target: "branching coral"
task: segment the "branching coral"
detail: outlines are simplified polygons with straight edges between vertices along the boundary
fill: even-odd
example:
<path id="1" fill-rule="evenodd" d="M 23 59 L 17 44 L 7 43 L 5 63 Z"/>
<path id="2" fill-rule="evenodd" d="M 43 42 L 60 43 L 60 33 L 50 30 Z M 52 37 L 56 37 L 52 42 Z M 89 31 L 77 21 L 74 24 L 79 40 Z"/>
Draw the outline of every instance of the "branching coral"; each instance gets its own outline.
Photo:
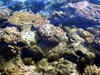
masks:
<path id="1" fill-rule="evenodd" d="M 86 67 L 84 72 L 86 72 L 82 74 L 85 75 L 100 75 L 100 68 L 99 68 L 95 65 L 91 66 L 88 66 Z"/>

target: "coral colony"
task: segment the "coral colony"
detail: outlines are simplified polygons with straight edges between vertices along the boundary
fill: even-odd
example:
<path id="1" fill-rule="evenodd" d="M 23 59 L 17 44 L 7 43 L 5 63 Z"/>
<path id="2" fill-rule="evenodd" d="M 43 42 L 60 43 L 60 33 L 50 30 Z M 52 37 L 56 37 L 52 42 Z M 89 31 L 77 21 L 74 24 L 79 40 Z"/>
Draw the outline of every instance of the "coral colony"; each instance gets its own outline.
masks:
<path id="1" fill-rule="evenodd" d="M 88 1 L 78 0 L 6 0 L 2 1 L 2 0 L 0 2 L 0 32 L 0 75 L 100 75 L 100 23 L 100 5 L 92 2 L 92 0 Z"/>

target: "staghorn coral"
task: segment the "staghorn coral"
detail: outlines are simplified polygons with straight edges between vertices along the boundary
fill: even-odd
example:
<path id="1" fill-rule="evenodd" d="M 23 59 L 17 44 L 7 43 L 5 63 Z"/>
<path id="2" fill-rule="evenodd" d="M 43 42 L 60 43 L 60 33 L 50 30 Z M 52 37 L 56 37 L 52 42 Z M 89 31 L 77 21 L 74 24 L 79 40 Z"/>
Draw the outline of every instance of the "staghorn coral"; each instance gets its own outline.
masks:
<path id="1" fill-rule="evenodd" d="M 16 13 L 15 11 L 11 17 L 9 17 L 8 22 L 10 23 L 21 27 L 26 25 L 33 24 L 32 22 L 38 20 L 42 19 L 40 15 L 38 14 L 33 14 L 29 12 L 20 12 L 16 11 Z"/>
<path id="2" fill-rule="evenodd" d="M 49 24 L 51 22 L 48 20 L 37 20 L 35 21 L 33 26 L 36 28 L 38 28 L 46 24 Z"/>
<path id="3" fill-rule="evenodd" d="M 86 68 L 84 70 L 85 73 L 81 74 L 84 75 L 100 75 L 100 67 L 98 67 L 95 65 L 91 66 L 93 65 L 88 66 L 90 65 L 86 66 Z"/>
<path id="4" fill-rule="evenodd" d="M 23 64 L 19 64 L 18 66 L 13 66 L 10 68 L 5 68 L 3 73 L 1 74 L 12 75 L 42 75 L 42 73 L 38 73 L 34 71 L 36 67 L 32 65 L 28 66 L 27 66 Z"/>
<path id="5" fill-rule="evenodd" d="M 44 40 L 47 40 L 57 42 L 63 41 L 63 40 L 67 39 L 67 38 L 64 32 L 61 28 L 53 26 L 52 24 L 47 24 L 43 25 L 42 27 L 40 27 L 38 31 Z"/>
<path id="6" fill-rule="evenodd" d="M 7 27 L 3 29 L 0 29 L 0 33 L 1 31 L 0 36 L 0 42 L 3 42 L 12 44 L 16 44 L 17 42 L 21 42 L 22 40 L 21 39 L 21 35 L 19 31 L 16 27 Z"/>

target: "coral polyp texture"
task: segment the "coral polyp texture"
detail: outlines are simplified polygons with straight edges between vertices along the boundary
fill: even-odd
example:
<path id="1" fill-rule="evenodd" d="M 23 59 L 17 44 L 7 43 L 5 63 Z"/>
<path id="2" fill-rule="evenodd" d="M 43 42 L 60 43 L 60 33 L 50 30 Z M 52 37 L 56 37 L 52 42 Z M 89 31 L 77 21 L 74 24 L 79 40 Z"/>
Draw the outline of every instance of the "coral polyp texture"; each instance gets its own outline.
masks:
<path id="1" fill-rule="evenodd" d="M 77 4 L 77 6 L 74 5 L 76 4 L 71 4 L 74 6 L 72 7 L 76 9 L 76 12 L 75 13 L 82 17 L 84 17 L 89 20 L 94 20 L 92 21 L 99 22 L 100 24 L 100 9 L 99 11 L 100 7 L 100 6 L 95 4 L 90 4 L 87 2 L 81 1 L 83 2 L 80 3 L 83 4 L 81 3 L 84 2 L 84 4 L 82 5 L 81 6 L 79 1 Z M 79 5 L 79 6 L 78 7 L 78 5 Z"/>
<path id="2" fill-rule="evenodd" d="M 63 40 L 63 37 L 65 37 L 65 33 L 64 32 L 61 28 L 57 27 L 53 26 L 55 25 L 50 24 L 46 24 L 44 25 L 41 27 L 40 27 L 38 31 L 44 40 L 52 41 L 57 42 L 59 42 Z"/>
<path id="3" fill-rule="evenodd" d="M 85 73 L 81 74 L 84 75 L 100 75 L 100 67 L 98 67 L 95 65 L 92 66 L 91 64 L 89 67 L 88 65 L 85 69 Z"/>
<path id="4" fill-rule="evenodd" d="M 8 22 L 10 23 L 21 27 L 27 25 L 32 24 L 32 22 L 37 20 L 42 19 L 40 15 L 38 14 L 33 14 L 29 12 L 20 12 L 16 11 L 16 13 L 15 11 L 11 17 L 9 17 Z"/>
<path id="5" fill-rule="evenodd" d="M 7 27 L 3 29 L 0 29 L 0 41 L 3 42 L 9 43 L 12 44 L 17 44 L 17 42 L 21 42 L 21 35 L 19 31 L 16 27 Z"/>
<path id="6" fill-rule="evenodd" d="M 51 23 L 50 22 L 50 20 L 37 20 L 35 21 L 33 26 L 36 28 L 42 27 L 43 25 Z"/>
<path id="7" fill-rule="evenodd" d="M 10 75 L 42 75 L 42 73 L 38 73 L 34 71 L 36 67 L 32 65 L 28 66 L 27 66 L 23 64 L 19 64 L 18 66 L 13 66 L 10 68 L 5 68 L 4 72 L 3 73 L 3 74 Z"/>
<path id="8" fill-rule="evenodd" d="M 0 8 L 0 19 L 8 19 L 10 16 L 10 10 L 6 8 Z"/>

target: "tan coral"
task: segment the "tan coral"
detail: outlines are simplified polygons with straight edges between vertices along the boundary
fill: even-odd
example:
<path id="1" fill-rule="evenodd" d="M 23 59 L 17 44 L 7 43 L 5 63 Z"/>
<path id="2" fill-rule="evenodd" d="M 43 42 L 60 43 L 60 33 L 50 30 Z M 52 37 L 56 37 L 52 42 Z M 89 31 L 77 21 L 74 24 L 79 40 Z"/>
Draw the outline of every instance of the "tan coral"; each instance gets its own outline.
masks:
<path id="1" fill-rule="evenodd" d="M 88 66 L 86 67 L 84 72 L 86 72 L 82 74 L 85 75 L 100 75 L 100 68 L 99 68 L 95 65 L 91 66 Z"/>
<path id="2" fill-rule="evenodd" d="M 5 28 L 0 30 L 1 34 L 0 35 L 1 37 L 0 38 L 1 42 L 4 42 L 12 44 L 16 44 L 18 42 L 23 41 L 21 39 L 21 35 L 19 31 L 16 27 L 7 27 Z"/>
<path id="3" fill-rule="evenodd" d="M 10 68 L 5 68 L 4 72 L 3 73 L 3 74 L 10 75 L 42 75 L 42 73 L 38 73 L 34 71 L 36 67 L 32 65 L 28 66 L 27 66 L 23 64 L 19 64 L 18 66 L 13 66 Z"/>
<path id="4" fill-rule="evenodd" d="M 87 43 L 91 43 L 94 42 L 94 35 L 89 32 L 82 29 L 78 29 L 76 32 L 81 35 L 81 37 L 85 38 L 85 40 Z"/>
<path id="5" fill-rule="evenodd" d="M 40 15 L 38 14 L 34 14 L 27 12 L 19 12 L 17 11 L 13 13 L 13 14 L 8 20 L 9 23 L 19 26 L 23 26 L 33 23 L 31 22 L 37 20 L 42 19 Z"/>
<path id="6" fill-rule="evenodd" d="M 67 38 L 66 37 L 66 36 L 64 32 L 61 28 L 53 26 L 52 24 L 45 24 L 47 25 L 43 25 L 43 26 L 38 29 L 40 30 L 38 30 L 40 34 L 44 40 L 47 40 L 55 42 L 59 42 Z"/>
<path id="7" fill-rule="evenodd" d="M 35 21 L 33 26 L 36 28 L 38 28 L 46 24 L 49 24 L 51 22 L 48 20 L 37 20 Z"/>

